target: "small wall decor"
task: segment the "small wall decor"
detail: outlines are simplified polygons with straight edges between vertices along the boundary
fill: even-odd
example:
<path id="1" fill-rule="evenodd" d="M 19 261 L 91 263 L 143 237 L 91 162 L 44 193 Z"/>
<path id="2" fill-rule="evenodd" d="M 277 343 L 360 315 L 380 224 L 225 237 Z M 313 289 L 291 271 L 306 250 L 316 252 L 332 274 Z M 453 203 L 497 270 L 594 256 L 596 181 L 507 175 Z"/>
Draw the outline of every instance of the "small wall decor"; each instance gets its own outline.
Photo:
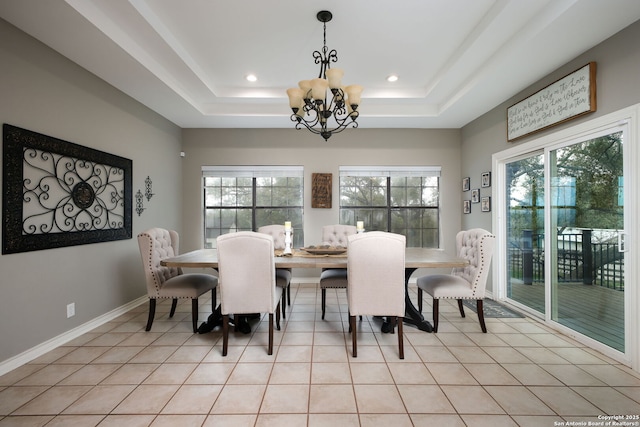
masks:
<path id="1" fill-rule="evenodd" d="M 540 90 L 532 95 L 513 105 L 507 109 L 507 141 L 513 141 L 535 132 L 554 126 L 588 113 L 596 111 L 596 62 L 591 62 Z"/>
<path id="2" fill-rule="evenodd" d="M 483 188 L 490 187 L 491 185 L 491 172 L 485 172 L 481 174 L 481 187 Z"/>
<path id="3" fill-rule="evenodd" d="M 312 173 L 312 208 L 332 208 L 332 173 Z"/>
<path id="4" fill-rule="evenodd" d="M 481 211 L 484 212 L 490 212 L 491 210 L 491 197 L 487 197 L 489 196 L 485 197 L 482 197 L 481 202 Z"/>
<path id="5" fill-rule="evenodd" d="M 145 179 L 145 194 L 147 201 L 151 201 L 150 200 L 154 194 L 153 192 L 152 194 L 152 181 L 149 176 Z"/>
<path id="6" fill-rule="evenodd" d="M 470 177 L 464 177 L 462 181 L 462 191 L 469 191 L 470 189 Z"/>
<path id="7" fill-rule="evenodd" d="M 116 240 L 132 238 L 132 179 L 132 164 L 131 160 L 27 130 L 5 124 L 3 125 L 3 213 L 2 254 L 8 254 Z"/>
<path id="8" fill-rule="evenodd" d="M 471 198 L 472 203 L 479 203 L 480 201 L 480 189 L 473 189 L 471 193 L 472 199 Z"/>
<path id="9" fill-rule="evenodd" d="M 139 189 L 136 194 L 135 196 L 136 200 L 136 207 L 135 209 L 139 217 L 141 214 L 145 209 L 143 205 L 143 201 L 144 197 L 140 189 Z"/>
<path id="10" fill-rule="evenodd" d="M 464 200 L 463 203 L 463 213 L 466 214 L 470 214 L 471 212 L 471 204 L 470 200 Z"/>

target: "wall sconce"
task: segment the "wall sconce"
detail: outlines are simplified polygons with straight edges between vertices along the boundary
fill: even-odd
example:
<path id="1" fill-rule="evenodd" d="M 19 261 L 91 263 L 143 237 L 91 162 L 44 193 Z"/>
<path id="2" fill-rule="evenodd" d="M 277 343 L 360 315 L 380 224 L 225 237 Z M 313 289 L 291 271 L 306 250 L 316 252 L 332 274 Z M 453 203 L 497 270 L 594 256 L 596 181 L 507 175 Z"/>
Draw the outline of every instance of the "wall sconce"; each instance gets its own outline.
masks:
<path id="1" fill-rule="evenodd" d="M 146 187 L 145 193 L 147 201 L 148 201 L 151 199 L 154 194 L 153 192 L 152 194 L 152 181 L 149 176 L 148 176 L 145 181 L 145 189 Z"/>
<path id="2" fill-rule="evenodd" d="M 140 189 L 136 193 L 135 197 L 136 201 L 136 207 L 135 209 L 139 217 L 141 214 L 145 209 L 143 206 L 143 197 L 144 197 Z"/>

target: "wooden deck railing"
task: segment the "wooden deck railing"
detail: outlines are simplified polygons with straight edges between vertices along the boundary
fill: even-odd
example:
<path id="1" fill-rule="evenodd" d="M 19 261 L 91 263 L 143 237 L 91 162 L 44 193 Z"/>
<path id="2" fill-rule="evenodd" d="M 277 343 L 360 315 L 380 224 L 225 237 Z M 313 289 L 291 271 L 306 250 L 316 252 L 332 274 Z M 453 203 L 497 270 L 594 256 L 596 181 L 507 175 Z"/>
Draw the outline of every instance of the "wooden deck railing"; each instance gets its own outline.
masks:
<path id="1" fill-rule="evenodd" d="M 592 230 L 582 230 L 582 233 L 568 234 L 561 234 L 558 239 L 557 261 L 558 283 L 582 283 L 588 285 L 595 285 L 622 291 L 624 290 L 624 254 L 618 251 L 618 244 L 613 242 L 592 242 Z M 509 249 L 510 277 L 521 280 L 524 284 L 543 283 L 545 256 L 543 234 L 533 234 L 525 229 L 521 242 L 512 244 Z"/>

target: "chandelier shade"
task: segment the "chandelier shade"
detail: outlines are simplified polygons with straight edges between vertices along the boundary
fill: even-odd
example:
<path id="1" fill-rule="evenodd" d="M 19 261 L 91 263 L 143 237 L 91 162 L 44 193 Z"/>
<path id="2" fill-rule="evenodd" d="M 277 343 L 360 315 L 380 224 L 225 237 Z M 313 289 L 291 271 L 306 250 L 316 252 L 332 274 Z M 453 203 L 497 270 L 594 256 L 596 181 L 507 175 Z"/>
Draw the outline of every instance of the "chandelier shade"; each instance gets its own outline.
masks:
<path id="1" fill-rule="evenodd" d="M 317 15 L 318 20 L 323 23 L 324 35 L 322 51 L 314 51 L 313 56 L 315 63 L 320 65 L 319 77 L 308 80 L 301 80 L 298 84 L 298 88 L 291 88 L 286 91 L 289 98 L 289 104 L 292 111 L 291 120 L 296 123 L 295 128 L 299 129 L 306 128 L 313 133 L 321 135 L 326 141 L 335 133 L 339 133 L 348 127 L 357 128 L 358 109 L 363 89 L 361 85 L 354 84 L 345 87 L 341 85 L 344 74 L 343 69 L 329 67 L 331 62 L 337 62 L 337 51 L 333 49 L 329 51 L 326 44 L 326 23 L 333 19 L 330 11 L 320 11 Z"/>

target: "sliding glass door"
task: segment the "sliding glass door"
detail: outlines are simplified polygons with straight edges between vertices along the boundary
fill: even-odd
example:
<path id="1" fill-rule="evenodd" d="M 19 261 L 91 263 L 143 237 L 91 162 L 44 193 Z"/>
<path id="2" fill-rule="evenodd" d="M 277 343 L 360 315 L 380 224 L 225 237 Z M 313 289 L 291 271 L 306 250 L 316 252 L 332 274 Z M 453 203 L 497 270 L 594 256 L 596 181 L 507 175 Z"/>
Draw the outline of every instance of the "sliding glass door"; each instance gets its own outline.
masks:
<path id="1" fill-rule="evenodd" d="M 545 314 L 544 255 L 544 156 L 541 152 L 527 155 L 523 157 L 507 162 L 505 166 L 507 208 L 506 212 L 507 238 L 507 297 L 541 314 Z"/>
<path id="2" fill-rule="evenodd" d="M 507 300 L 539 317 L 624 354 L 626 350 L 625 325 L 625 259 L 629 256 L 624 246 L 625 226 L 625 197 L 624 178 L 628 168 L 624 160 L 625 138 L 628 133 L 628 125 L 624 123 L 614 125 L 541 147 L 537 150 L 505 158 L 501 163 L 504 184 L 500 208 L 504 214 L 503 228 L 505 232 L 504 253 L 506 261 L 500 271 L 506 279 L 504 289 Z"/>
<path id="3" fill-rule="evenodd" d="M 562 147 L 549 151 L 550 176 L 549 245 L 548 258 L 552 268 L 550 277 L 551 319 L 567 327 L 617 350 L 625 352 L 624 293 L 625 289 L 624 258 L 624 248 L 621 244 L 624 236 L 624 191 L 623 130 L 608 130 L 601 134 L 573 141 Z"/>

